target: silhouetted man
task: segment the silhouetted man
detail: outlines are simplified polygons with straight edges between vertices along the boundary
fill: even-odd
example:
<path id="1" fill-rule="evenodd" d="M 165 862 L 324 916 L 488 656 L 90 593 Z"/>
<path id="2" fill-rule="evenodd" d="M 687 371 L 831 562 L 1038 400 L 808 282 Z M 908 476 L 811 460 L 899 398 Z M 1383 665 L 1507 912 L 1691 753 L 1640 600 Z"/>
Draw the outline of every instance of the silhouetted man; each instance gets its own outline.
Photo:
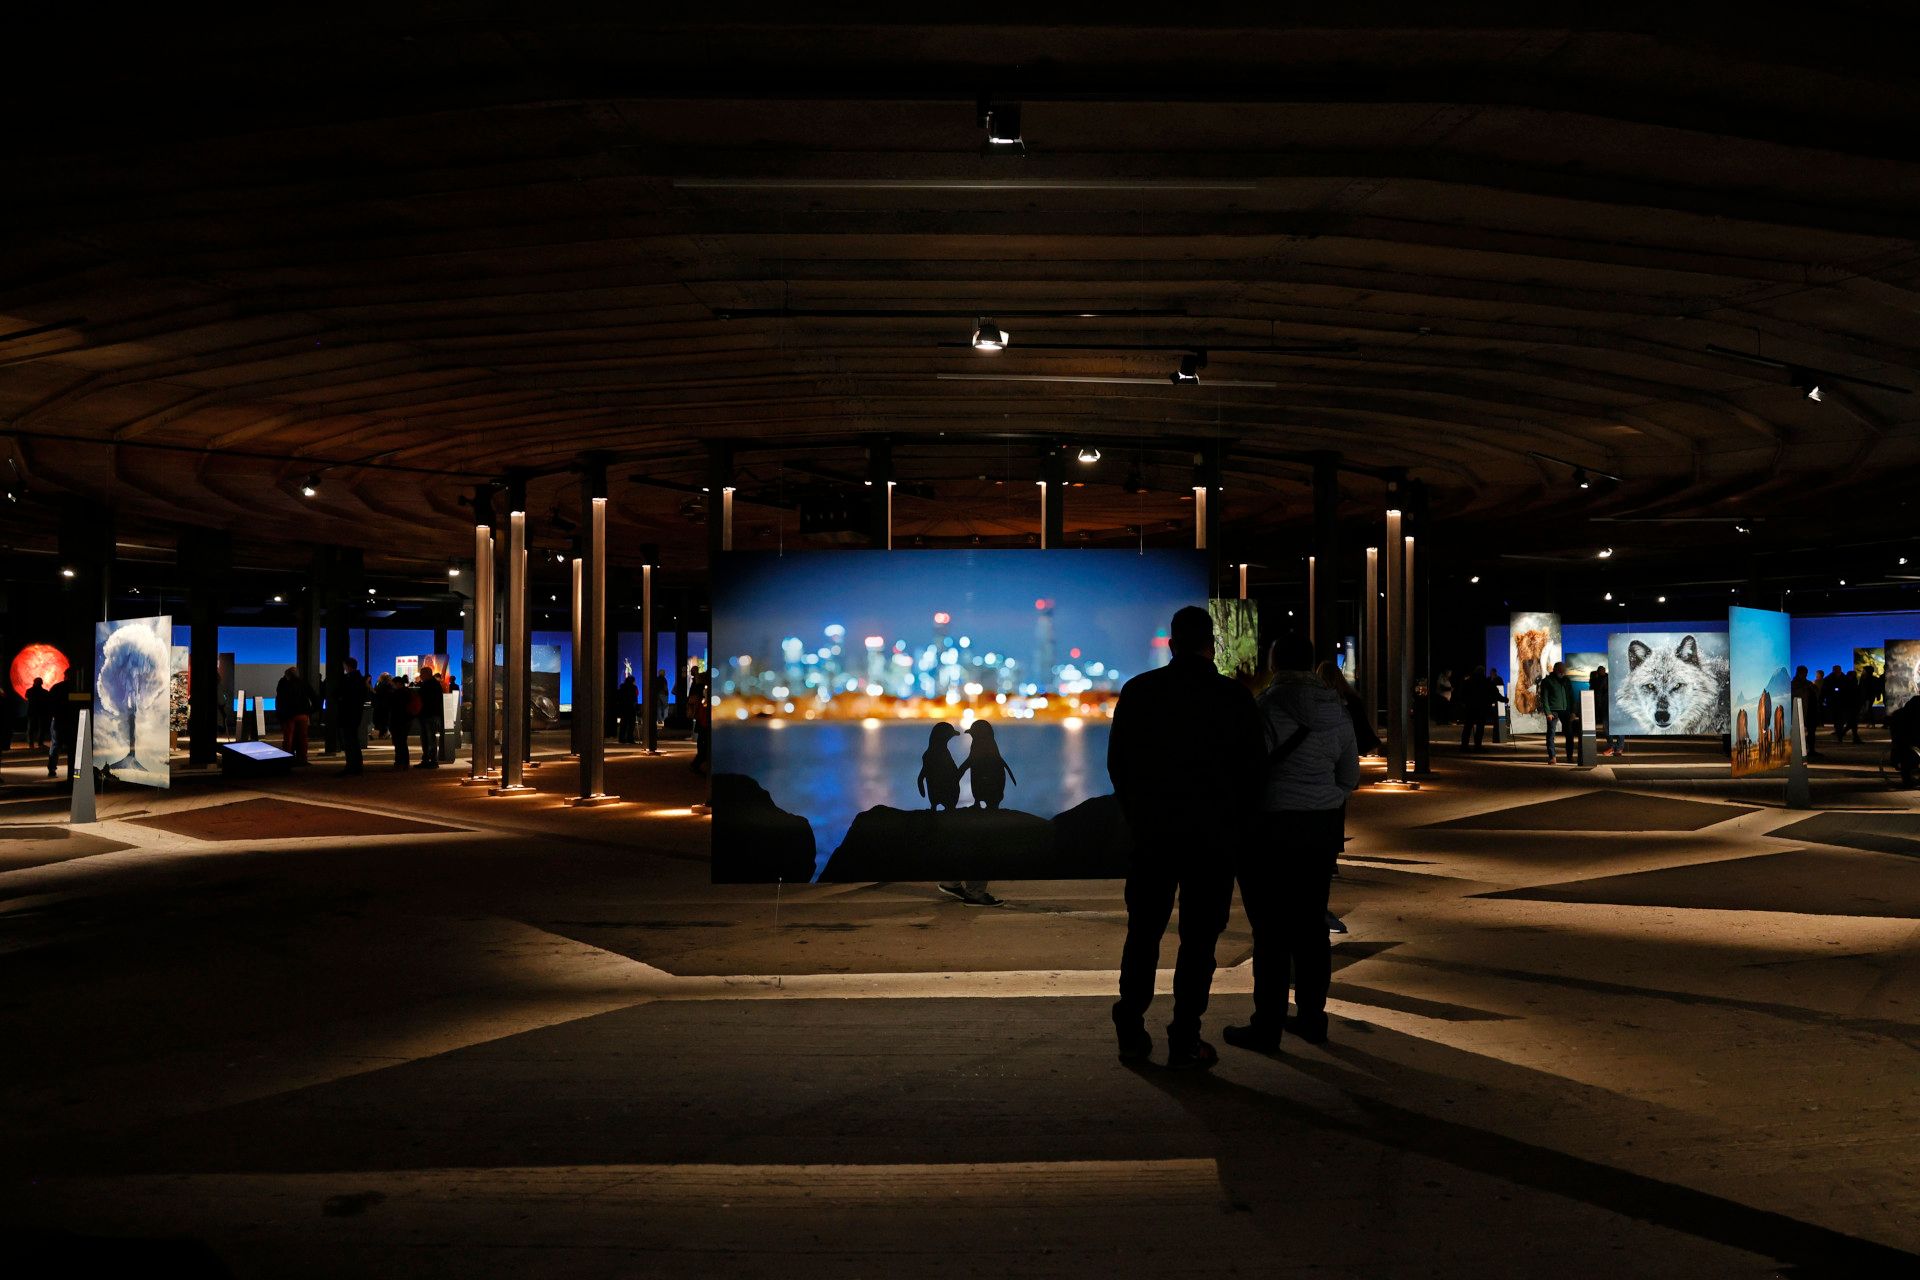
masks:
<path id="1" fill-rule="evenodd" d="M 345 774 L 356 775 L 363 772 L 363 736 L 362 721 L 366 704 L 370 696 L 370 689 L 365 676 L 359 669 L 357 660 L 349 656 L 343 659 L 341 675 L 336 679 L 334 694 L 329 703 L 329 712 L 333 719 L 346 760 Z"/>
<path id="2" fill-rule="evenodd" d="M 1171 664 L 1130 679 L 1122 689 L 1110 732 L 1107 769 L 1132 836 L 1133 854 L 1125 889 L 1128 923 L 1113 1014 L 1122 1060 L 1143 1061 L 1153 1049 L 1143 1018 L 1152 1000 L 1160 945 L 1177 898 L 1180 916 L 1168 1065 L 1175 1068 L 1206 1068 L 1217 1062 L 1217 1053 L 1200 1035 L 1215 965 L 1215 944 L 1226 923 L 1231 902 L 1233 854 L 1246 831 L 1264 755 L 1260 720 L 1247 689 L 1215 671 L 1212 622 L 1205 608 L 1187 607 L 1175 613 L 1170 629 Z"/>
<path id="3" fill-rule="evenodd" d="M 616 689 L 616 707 L 617 741 L 621 743 L 633 743 L 637 741 L 636 727 L 639 705 L 639 689 L 634 676 L 630 671 Z"/>
<path id="4" fill-rule="evenodd" d="M 50 728 L 52 699 L 41 677 L 35 677 L 26 695 L 29 748 L 37 748 L 46 746 Z"/>
<path id="5" fill-rule="evenodd" d="M 389 709 L 389 729 L 394 748 L 394 768 L 407 769 L 412 766 L 408 737 L 416 714 L 414 708 L 422 705 L 417 690 L 410 686 L 404 673 L 397 673 L 391 684 L 391 699 Z"/>

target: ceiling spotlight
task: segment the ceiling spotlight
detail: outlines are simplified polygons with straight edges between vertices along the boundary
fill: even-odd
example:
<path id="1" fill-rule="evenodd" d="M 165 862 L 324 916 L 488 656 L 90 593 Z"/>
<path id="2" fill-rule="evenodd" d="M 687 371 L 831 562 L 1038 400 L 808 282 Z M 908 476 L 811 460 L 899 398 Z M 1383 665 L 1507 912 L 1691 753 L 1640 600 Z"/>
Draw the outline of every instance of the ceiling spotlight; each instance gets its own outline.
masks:
<path id="1" fill-rule="evenodd" d="M 1898 564 L 1903 566 L 1909 564 L 1908 557 L 1904 556 L 1900 556 L 1898 559 Z"/>
<path id="2" fill-rule="evenodd" d="M 316 497 L 319 491 L 320 479 L 318 473 L 308 474 L 302 483 L 301 488 L 302 497 L 310 498 Z"/>
<path id="3" fill-rule="evenodd" d="M 1664 594 L 1657 597 L 1657 603 L 1663 604 L 1667 602 L 1667 598 Z"/>
<path id="4" fill-rule="evenodd" d="M 375 595 L 375 588 L 370 586 L 366 590 L 368 595 Z"/>
<path id="5" fill-rule="evenodd" d="M 1598 558 L 1603 559 L 1610 559 L 1614 553 L 1612 547 L 1604 547 L 1597 554 Z"/>
<path id="6" fill-rule="evenodd" d="M 461 577 L 461 569 L 457 564 L 448 566 L 447 574 L 450 579 Z"/>
<path id="7" fill-rule="evenodd" d="M 566 563 L 568 559 L 567 553 L 560 551 L 553 552 L 553 559 L 555 563 L 562 564 Z"/>
<path id="8" fill-rule="evenodd" d="M 1205 366 L 1205 359 L 1202 354 L 1190 353 L 1181 357 L 1178 370 L 1169 375 L 1169 381 L 1176 384 L 1196 384 L 1200 382 L 1199 370 Z"/>
<path id="9" fill-rule="evenodd" d="M 1472 575 L 1469 580 L 1471 584 L 1478 584 L 1480 581 L 1480 575 Z"/>
<path id="10" fill-rule="evenodd" d="M 1844 578 L 1840 578 L 1838 581 L 1838 585 L 1845 586 L 1848 584 Z"/>
<path id="11" fill-rule="evenodd" d="M 71 567 L 64 567 L 60 570 L 62 578 L 71 579 L 76 578 L 76 570 Z"/>
<path id="12" fill-rule="evenodd" d="M 284 599 L 282 595 L 277 594 L 272 597 L 272 602 L 276 604 L 284 603 Z"/>
<path id="13" fill-rule="evenodd" d="M 1735 524 L 1734 531 L 1738 534 L 1749 534 L 1752 530 L 1747 526 Z"/>
<path id="14" fill-rule="evenodd" d="M 1003 350 L 1010 340 L 1010 335 L 1002 329 L 989 317 L 980 317 L 971 340 L 974 349 L 989 352 L 997 352 Z"/>
<path id="15" fill-rule="evenodd" d="M 1821 385 L 1811 373 L 1803 370 L 1795 370 L 1791 376 L 1791 383 L 1811 401 L 1818 403 L 1823 401 L 1824 395 Z"/>
<path id="16" fill-rule="evenodd" d="M 1086 464 L 1098 463 L 1102 456 L 1100 451 L 1097 447 L 1085 446 L 1078 451 L 1077 457 L 1079 462 Z"/>
<path id="17" fill-rule="evenodd" d="M 1587 490 L 1592 488 L 1590 477 L 1584 468 L 1575 468 L 1573 479 L 1579 489 Z"/>
<path id="18" fill-rule="evenodd" d="M 985 129 L 989 147 L 1025 150 L 1021 136 L 1021 107 L 1019 103 L 982 100 L 978 110 L 978 122 Z"/>
<path id="19" fill-rule="evenodd" d="M 1613 600 L 1613 594 L 1609 591 L 1604 594 L 1603 599 L 1609 602 Z"/>

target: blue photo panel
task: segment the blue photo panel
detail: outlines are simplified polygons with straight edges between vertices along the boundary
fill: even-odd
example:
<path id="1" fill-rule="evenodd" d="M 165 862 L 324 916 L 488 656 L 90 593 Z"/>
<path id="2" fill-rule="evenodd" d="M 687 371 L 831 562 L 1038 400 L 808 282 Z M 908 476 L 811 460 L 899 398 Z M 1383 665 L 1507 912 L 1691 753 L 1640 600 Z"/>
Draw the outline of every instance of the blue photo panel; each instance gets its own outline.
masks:
<path id="1" fill-rule="evenodd" d="M 718 566 L 713 603 L 713 878 L 718 882 L 1077 878 L 1123 874 L 1115 853 L 1125 848 L 1105 766 L 1107 731 L 1120 688 L 1129 677 L 1168 661 L 1167 628 L 1176 609 L 1208 603 L 1208 570 L 1199 551 L 957 551 L 732 553 Z"/>

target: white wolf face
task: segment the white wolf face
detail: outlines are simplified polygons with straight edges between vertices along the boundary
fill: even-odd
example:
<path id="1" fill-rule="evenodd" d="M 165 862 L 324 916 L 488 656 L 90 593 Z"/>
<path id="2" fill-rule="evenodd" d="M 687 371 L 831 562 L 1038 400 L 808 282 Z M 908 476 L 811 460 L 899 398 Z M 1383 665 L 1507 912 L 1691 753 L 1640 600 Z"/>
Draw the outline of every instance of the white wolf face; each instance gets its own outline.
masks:
<path id="1" fill-rule="evenodd" d="M 1671 650 L 1656 651 L 1637 639 L 1628 646 L 1629 669 L 1616 698 L 1622 709 L 1652 731 L 1687 734 L 1724 731 L 1728 691 L 1727 669 L 1724 660 L 1702 658 L 1695 638 L 1689 634 Z"/>

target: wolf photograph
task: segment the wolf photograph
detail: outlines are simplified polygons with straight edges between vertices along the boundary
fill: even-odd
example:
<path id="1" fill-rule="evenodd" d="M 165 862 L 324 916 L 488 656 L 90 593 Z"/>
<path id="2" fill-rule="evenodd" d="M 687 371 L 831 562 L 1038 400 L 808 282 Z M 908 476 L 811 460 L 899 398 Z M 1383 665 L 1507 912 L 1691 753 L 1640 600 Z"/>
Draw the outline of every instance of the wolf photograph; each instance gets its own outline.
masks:
<path id="1" fill-rule="evenodd" d="M 1729 708 L 1728 636 L 1724 633 L 1613 633 L 1607 640 L 1612 732 L 1629 735 L 1716 735 L 1728 732 Z"/>
<path id="2" fill-rule="evenodd" d="M 1508 681 L 1511 730 L 1517 733 L 1540 733 L 1545 731 L 1545 719 L 1539 700 L 1539 682 L 1563 656 L 1560 615 L 1541 612 L 1516 612 L 1511 615 Z"/>

